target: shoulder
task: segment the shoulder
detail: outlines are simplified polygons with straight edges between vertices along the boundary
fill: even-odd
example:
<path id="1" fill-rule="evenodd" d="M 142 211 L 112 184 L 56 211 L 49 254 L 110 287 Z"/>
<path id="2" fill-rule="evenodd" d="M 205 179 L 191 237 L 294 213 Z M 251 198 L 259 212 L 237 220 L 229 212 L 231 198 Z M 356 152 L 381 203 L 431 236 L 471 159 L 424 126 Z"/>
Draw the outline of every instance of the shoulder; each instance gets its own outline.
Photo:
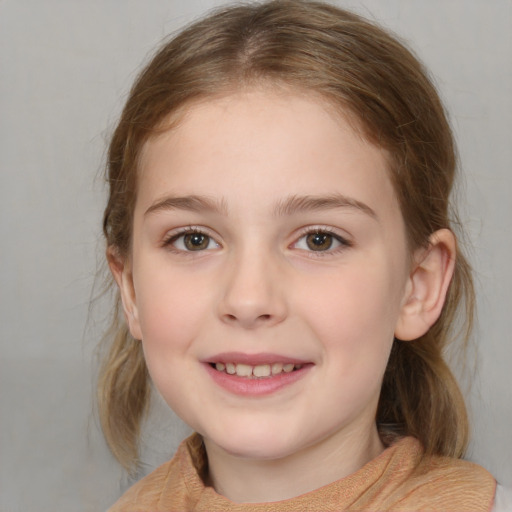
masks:
<path id="1" fill-rule="evenodd" d="M 429 459 L 427 466 L 428 470 L 434 475 L 444 478 L 453 478 L 460 482 L 460 484 L 466 486 L 477 482 L 481 483 L 492 483 L 495 489 L 496 482 L 493 476 L 484 468 L 478 464 L 465 460 L 441 456 L 434 456 Z"/>
<path id="2" fill-rule="evenodd" d="M 135 484 L 110 508 L 107 512 L 144 512 L 149 511 L 153 512 L 173 510 L 186 510 L 190 509 L 203 487 L 202 481 L 196 465 L 202 463 L 202 441 L 197 435 L 193 435 L 181 443 L 175 455 L 169 462 L 165 463 Z"/>
<path id="3" fill-rule="evenodd" d="M 404 498 L 399 502 L 405 511 L 412 505 L 416 506 L 415 510 L 451 510 L 478 511 L 491 511 L 496 489 L 496 482 L 493 476 L 481 466 L 468 461 L 444 457 L 432 457 L 415 471 L 406 483 L 407 491 Z"/>
<path id="4" fill-rule="evenodd" d="M 128 489 L 121 497 L 107 512 L 128 512 L 151 510 L 158 510 L 158 504 L 163 490 L 168 482 L 176 471 L 176 460 L 174 459 L 162 465 Z"/>
<path id="5" fill-rule="evenodd" d="M 418 440 L 406 436 L 391 446 L 392 454 L 388 463 L 386 476 L 388 483 L 382 490 L 381 510 L 406 511 L 443 511 L 488 512 L 492 510 L 496 488 L 496 482 L 493 476 L 482 467 L 474 463 L 460 459 L 436 455 L 426 455 Z"/>

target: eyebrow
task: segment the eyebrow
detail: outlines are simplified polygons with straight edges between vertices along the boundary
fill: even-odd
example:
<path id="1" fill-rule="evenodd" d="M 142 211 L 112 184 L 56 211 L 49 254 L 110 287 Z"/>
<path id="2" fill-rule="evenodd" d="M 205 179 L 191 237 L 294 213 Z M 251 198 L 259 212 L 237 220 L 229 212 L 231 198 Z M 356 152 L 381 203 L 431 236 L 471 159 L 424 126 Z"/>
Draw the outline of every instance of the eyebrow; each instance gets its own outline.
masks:
<path id="1" fill-rule="evenodd" d="M 144 215 L 146 215 L 160 211 L 172 210 L 176 209 L 197 212 L 205 211 L 227 215 L 227 206 L 224 199 L 218 200 L 206 196 L 192 195 L 180 197 L 169 196 L 155 201 L 146 211 Z"/>
<path id="2" fill-rule="evenodd" d="M 377 213 L 366 204 L 360 201 L 342 194 L 333 194 L 325 196 L 317 196 L 311 195 L 301 196 L 293 195 L 277 203 L 273 213 L 275 217 L 288 216 L 301 212 L 327 210 L 340 208 L 351 209 L 361 212 L 378 221 Z M 170 196 L 157 200 L 146 210 L 145 215 L 161 211 L 174 210 L 176 209 L 197 212 L 201 212 L 205 211 L 225 215 L 229 212 L 224 198 L 219 200 L 205 196 L 195 195 L 190 195 L 181 197 Z"/>
<path id="3" fill-rule="evenodd" d="M 374 210 L 366 204 L 360 201 L 342 194 L 333 194 L 325 196 L 312 196 L 314 195 L 300 196 L 294 195 L 278 203 L 275 208 L 274 215 L 281 216 L 292 215 L 299 212 L 326 210 L 341 208 L 346 208 L 356 210 L 368 215 L 378 221 L 378 216 Z"/>

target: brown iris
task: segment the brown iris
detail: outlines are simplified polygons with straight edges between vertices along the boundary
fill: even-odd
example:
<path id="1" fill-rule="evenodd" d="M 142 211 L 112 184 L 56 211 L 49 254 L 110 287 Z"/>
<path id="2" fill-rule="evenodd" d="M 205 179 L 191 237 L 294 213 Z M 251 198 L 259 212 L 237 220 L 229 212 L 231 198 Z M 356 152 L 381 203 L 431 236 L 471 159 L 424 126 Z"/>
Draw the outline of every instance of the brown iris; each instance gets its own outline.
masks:
<path id="1" fill-rule="evenodd" d="M 327 250 L 332 247 L 333 240 L 333 236 L 327 233 L 318 232 L 307 235 L 306 240 L 307 245 L 310 250 L 315 251 L 323 251 Z"/>
<path id="2" fill-rule="evenodd" d="M 201 233 L 192 233 L 184 235 L 183 242 L 188 251 L 197 251 L 205 249 L 209 246 L 210 239 L 208 236 Z"/>

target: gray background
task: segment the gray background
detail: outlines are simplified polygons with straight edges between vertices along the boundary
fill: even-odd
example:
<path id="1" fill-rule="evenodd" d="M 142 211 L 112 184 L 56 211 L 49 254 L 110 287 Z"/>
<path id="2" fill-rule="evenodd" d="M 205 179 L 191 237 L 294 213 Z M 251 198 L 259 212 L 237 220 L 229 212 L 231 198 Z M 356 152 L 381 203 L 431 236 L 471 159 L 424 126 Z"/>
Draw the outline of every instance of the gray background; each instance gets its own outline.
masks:
<path id="1" fill-rule="evenodd" d="M 102 439 L 93 411 L 94 349 L 100 335 L 107 306 L 101 301 L 86 329 L 89 305 L 98 256 L 101 252 L 100 221 L 104 197 L 103 181 L 98 177 L 108 137 L 138 67 L 161 38 L 219 2 L 212 0 L 0 0 L 0 341 L 1 345 L 0 376 L 0 511 L 95 511 L 105 509 L 129 482 L 109 454 Z M 479 324 L 475 337 L 479 357 L 469 397 L 475 434 L 468 457 L 490 469 L 503 484 L 512 485 L 512 396 L 509 375 L 511 366 L 512 212 L 512 0 L 340 0 L 337 4 L 353 8 L 382 22 L 407 40 L 432 71 L 451 114 L 466 178 L 463 218 L 469 227 L 473 248 L 472 259 L 478 278 Z M 143 440 L 144 471 L 169 457 L 186 429 L 158 402 Z"/>

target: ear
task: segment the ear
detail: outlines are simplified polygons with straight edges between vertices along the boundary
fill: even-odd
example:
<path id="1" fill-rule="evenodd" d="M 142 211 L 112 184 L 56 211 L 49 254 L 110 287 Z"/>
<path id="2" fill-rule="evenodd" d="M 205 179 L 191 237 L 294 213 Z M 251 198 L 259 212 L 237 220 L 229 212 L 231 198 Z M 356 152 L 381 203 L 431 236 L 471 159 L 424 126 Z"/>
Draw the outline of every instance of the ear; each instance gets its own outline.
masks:
<path id="1" fill-rule="evenodd" d="M 114 247 L 107 248 L 107 259 L 110 270 L 119 289 L 122 302 L 125 319 L 132 336 L 136 339 L 141 340 L 142 338 L 136 301 L 135 292 L 131 267 L 129 260 L 122 258 Z"/>
<path id="2" fill-rule="evenodd" d="M 445 300 L 448 288 L 454 272 L 456 253 L 456 238 L 449 229 L 442 229 L 433 233 L 429 240 L 429 247 L 421 249 L 416 252 L 413 259 L 413 268 L 407 282 L 404 299 L 395 331 L 395 338 L 405 341 L 414 340 L 425 334 L 440 316 Z"/>

